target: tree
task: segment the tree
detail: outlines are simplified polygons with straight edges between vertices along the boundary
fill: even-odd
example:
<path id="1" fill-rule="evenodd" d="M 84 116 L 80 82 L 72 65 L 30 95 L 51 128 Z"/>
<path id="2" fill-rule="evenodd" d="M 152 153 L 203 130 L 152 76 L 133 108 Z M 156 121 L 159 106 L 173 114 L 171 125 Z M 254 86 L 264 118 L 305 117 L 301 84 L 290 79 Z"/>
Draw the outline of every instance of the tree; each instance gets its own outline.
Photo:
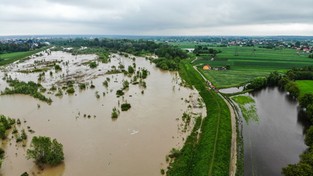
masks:
<path id="1" fill-rule="evenodd" d="M 270 86 L 274 86 L 278 85 L 279 80 L 281 79 L 281 75 L 276 71 L 271 73 L 270 74 L 267 79 L 267 84 Z"/>
<path id="2" fill-rule="evenodd" d="M 129 83 L 126 79 L 124 82 L 123 80 L 123 90 L 127 89 L 128 87 L 129 89 Z"/>
<path id="3" fill-rule="evenodd" d="M 98 66 L 96 62 L 90 62 L 89 65 L 89 67 L 93 69 L 97 67 Z"/>
<path id="4" fill-rule="evenodd" d="M 313 94 L 306 94 L 302 96 L 299 101 L 301 107 L 305 108 L 309 107 L 307 106 L 313 103 Z"/>
<path id="5" fill-rule="evenodd" d="M 128 73 L 133 74 L 135 70 L 134 69 L 132 66 L 128 66 Z"/>
<path id="6" fill-rule="evenodd" d="M 289 165 L 285 168 L 283 168 L 282 173 L 286 176 L 309 176 L 313 175 L 312 166 L 308 165 L 310 164 L 302 163 L 297 163 L 299 164 Z"/>
<path id="7" fill-rule="evenodd" d="M 246 89 L 260 90 L 261 89 L 265 87 L 266 87 L 267 81 L 267 79 L 265 78 L 256 78 L 250 82 L 245 88 Z"/>
<path id="8" fill-rule="evenodd" d="M 301 45 L 300 41 L 296 41 L 295 44 L 296 47 L 300 47 L 300 43 Z"/>
<path id="9" fill-rule="evenodd" d="M 289 82 L 290 80 L 289 81 L 288 77 L 284 76 L 278 81 L 278 84 L 279 88 L 283 89 Z"/>
<path id="10" fill-rule="evenodd" d="M 306 113 L 307 117 L 311 122 L 312 124 L 313 122 L 313 104 L 309 104 L 306 108 Z"/>
<path id="11" fill-rule="evenodd" d="M 308 146 L 312 146 L 313 144 L 313 126 L 311 126 L 306 133 L 305 138 L 305 144 Z"/>
<path id="12" fill-rule="evenodd" d="M 131 107 L 132 106 L 128 103 L 123 103 L 121 106 L 121 110 L 124 111 L 126 111 L 130 109 Z"/>
<path id="13" fill-rule="evenodd" d="M 51 140 L 49 137 L 40 136 L 36 136 L 32 138 L 30 149 L 27 150 L 27 158 L 30 159 L 30 158 L 35 159 L 36 164 L 38 165 L 42 165 L 46 164 L 54 166 L 60 164 L 64 159 L 63 146 L 60 142 L 59 144 L 56 139 Z"/>
<path id="14" fill-rule="evenodd" d="M 289 92 L 291 96 L 296 97 L 297 99 L 298 95 L 299 97 L 300 91 L 295 82 L 290 81 L 285 87 L 285 90 Z"/>

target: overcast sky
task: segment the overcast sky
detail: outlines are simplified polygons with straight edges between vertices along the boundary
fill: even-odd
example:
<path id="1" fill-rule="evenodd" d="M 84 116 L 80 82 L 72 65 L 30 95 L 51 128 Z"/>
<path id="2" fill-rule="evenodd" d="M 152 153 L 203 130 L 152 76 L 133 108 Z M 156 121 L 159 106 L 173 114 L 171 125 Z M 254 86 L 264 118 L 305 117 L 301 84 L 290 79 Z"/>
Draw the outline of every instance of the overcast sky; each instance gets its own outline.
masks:
<path id="1" fill-rule="evenodd" d="M 116 34 L 131 35 L 309 35 L 313 36 L 313 0 L 0 0 L 0 35 L 71 34 L 95 34 L 112 35 Z"/>

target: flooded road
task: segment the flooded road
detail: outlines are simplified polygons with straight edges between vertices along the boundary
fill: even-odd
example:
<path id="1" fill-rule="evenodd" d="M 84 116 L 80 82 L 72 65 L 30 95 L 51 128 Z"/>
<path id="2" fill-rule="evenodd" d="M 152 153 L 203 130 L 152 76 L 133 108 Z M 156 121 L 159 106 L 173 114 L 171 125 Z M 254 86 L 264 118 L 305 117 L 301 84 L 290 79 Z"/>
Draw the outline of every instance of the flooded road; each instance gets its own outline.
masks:
<path id="1" fill-rule="evenodd" d="M 75 83 L 75 92 L 72 96 L 65 93 L 62 98 L 54 96 L 55 92 L 44 93 L 54 101 L 51 105 L 26 95 L 20 95 L 0 96 L 0 113 L 10 117 L 23 120 L 20 129 L 28 127 L 34 130 L 34 134 L 27 133 L 29 138 L 27 147 L 23 147 L 13 139 L 2 144 L 6 152 L 6 156 L 1 168 L 0 175 L 19 175 L 26 171 L 38 175 L 80 175 L 119 176 L 123 175 L 134 176 L 148 175 L 150 176 L 161 175 L 159 170 L 167 168 L 166 156 L 172 148 L 181 148 L 188 133 L 182 132 L 183 122 L 181 118 L 184 112 L 205 114 L 205 109 L 193 108 L 195 103 L 199 96 L 196 91 L 179 86 L 181 80 L 176 72 L 161 71 L 144 58 L 129 59 L 118 55 L 111 56 L 111 62 L 107 64 L 100 63 L 96 69 L 91 69 L 86 65 L 80 64 L 82 59 L 87 61 L 95 60 L 96 55 L 87 55 L 75 56 L 62 52 L 52 52 L 52 54 L 29 60 L 17 66 L 12 66 L 12 71 L 8 70 L 7 74 L 14 78 L 25 81 L 37 81 L 38 73 L 25 74 L 17 71 L 37 59 L 54 60 L 60 59 L 69 61 L 68 65 L 61 63 L 62 72 L 53 72 L 51 77 L 47 71 L 41 84 L 48 89 L 53 85 L 62 86 L 62 80 L 70 80 L 74 78 L 80 82 L 92 84 L 96 87 L 80 91 Z M 57 139 L 64 147 L 65 160 L 64 164 L 41 171 L 36 167 L 32 160 L 25 159 L 26 150 L 29 146 L 30 140 L 33 135 L 47 136 Z M 122 63 L 126 68 L 135 62 L 137 70 L 144 68 L 151 72 L 145 80 L 147 87 L 143 88 L 138 85 L 130 85 L 123 97 L 116 98 L 116 90 L 121 89 L 123 80 L 131 81 L 132 77 L 122 74 L 104 74 L 114 66 L 118 67 Z M 126 112 L 122 111 L 116 121 L 111 118 L 112 109 L 125 101 L 131 104 L 131 109 Z M 1 79 L 0 84 L 1 91 L 8 85 Z M 102 84 L 107 78 L 111 78 L 107 88 Z M 4 77 L 4 73 L 0 71 L 0 76 Z M 95 97 L 98 92 L 100 97 Z"/>
<path id="2" fill-rule="evenodd" d="M 298 105 L 296 101 L 290 99 L 284 92 L 280 92 L 277 88 L 267 88 L 252 94 L 256 104 L 257 112 L 259 119 L 258 121 L 249 121 L 249 124 L 243 121 L 244 152 L 244 171 L 246 176 L 251 176 L 253 175 L 258 176 L 281 175 L 281 170 L 289 164 L 293 164 L 299 162 L 299 156 L 307 147 L 304 143 L 304 137 L 303 133 L 304 127 L 300 116 L 298 118 Z"/>

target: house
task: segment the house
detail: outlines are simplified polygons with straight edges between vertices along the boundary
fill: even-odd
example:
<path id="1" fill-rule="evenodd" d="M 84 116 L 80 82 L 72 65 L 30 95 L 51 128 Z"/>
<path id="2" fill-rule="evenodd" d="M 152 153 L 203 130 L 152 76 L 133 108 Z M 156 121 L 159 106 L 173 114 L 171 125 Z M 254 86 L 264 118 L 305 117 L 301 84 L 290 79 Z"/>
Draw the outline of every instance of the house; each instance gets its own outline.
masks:
<path id="1" fill-rule="evenodd" d="M 212 67 L 211 66 L 207 64 L 208 65 L 204 65 L 203 67 L 203 70 L 211 70 Z"/>

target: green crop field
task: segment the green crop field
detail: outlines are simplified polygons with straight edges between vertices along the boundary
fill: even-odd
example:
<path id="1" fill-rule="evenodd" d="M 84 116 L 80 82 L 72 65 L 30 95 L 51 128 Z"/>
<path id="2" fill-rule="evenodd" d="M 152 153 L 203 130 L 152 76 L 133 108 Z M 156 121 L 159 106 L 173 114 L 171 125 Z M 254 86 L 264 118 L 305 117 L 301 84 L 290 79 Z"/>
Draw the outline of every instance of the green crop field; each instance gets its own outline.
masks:
<path id="1" fill-rule="evenodd" d="M 32 55 L 45 49 L 46 49 L 46 47 L 44 48 L 31 51 L 21 52 L 17 52 L 2 54 L 0 54 L 0 65 L 4 65 L 12 63 L 16 61 L 27 57 Z"/>
<path id="2" fill-rule="evenodd" d="M 300 96 L 304 95 L 305 94 L 309 93 L 313 94 L 313 81 L 311 80 L 300 80 L 296 81 L 296 83 L 298 87 L 300 90 Z"/>
<path id="3" fill-rule="evenodd" d="M 294 67 L 301 67 L 311 65 L 313 65 L 313 59 L 308 58 L 308 54 L 299 54 L 293 49 L 269 49 L 254 47 L 234 47 L 215 47 L 214 49 L 223 51 L 217 55 L 214 60 L 211 60 L 211 56 L 205 55 L 198 56 L 198 60 L 196 60 L 193 64 L 200 67 L 205 64 L 209 64 L 213 67 L 224 67 L 228 65 L 230 66 L 230 70 L 222 71 L 204 71 L 201 69 L 203 73 L 216 87 L 220 88 L 238 86 L 247 82 L 254 78 L 259 77 L 263 77 L 274 71 L 283 72 Z"/>

